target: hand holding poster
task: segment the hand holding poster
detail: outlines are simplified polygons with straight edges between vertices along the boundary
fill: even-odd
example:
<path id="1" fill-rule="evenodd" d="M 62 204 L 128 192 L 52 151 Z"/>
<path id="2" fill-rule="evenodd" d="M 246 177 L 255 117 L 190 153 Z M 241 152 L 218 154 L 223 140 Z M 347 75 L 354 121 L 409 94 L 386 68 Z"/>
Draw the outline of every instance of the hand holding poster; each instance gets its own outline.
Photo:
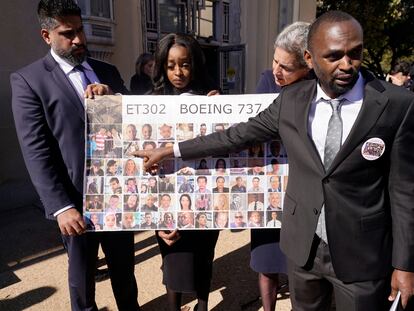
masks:
<path id="1" fill-rule="evenodd" d="M 284 149 L 278 140 L 252 146 L 248 149 L 234 154 L 225 154 L 214 157 L 187 161 L 172 158 L 159 163 L 159 174 L 153 177 L 144 171 L 142 159 L 131 156 L 131 152 L 173 145 L 185 140 L 217 131 L 222 131 L 257 114 L 273 102 L 276 94 L 256 94 L 252 95 L 211 96 L 106 96 L 86 101 L 87 131 L 84 207 L 84 215 L 93 230 L 123 230 L 184 229 L 219 229 L 281 227 L 281 216 L 288 172 L 287 159 Z"/>

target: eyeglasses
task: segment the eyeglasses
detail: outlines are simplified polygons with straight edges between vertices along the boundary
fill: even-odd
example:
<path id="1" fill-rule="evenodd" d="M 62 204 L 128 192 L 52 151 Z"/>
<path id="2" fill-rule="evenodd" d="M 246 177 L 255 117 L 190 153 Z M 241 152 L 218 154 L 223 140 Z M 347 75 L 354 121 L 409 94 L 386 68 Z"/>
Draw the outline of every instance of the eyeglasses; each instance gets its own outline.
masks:
<path id="1" fill-rule="evenodd" d="M 235 218 L 243 218 L 243 216 L 235 216 Z"/>

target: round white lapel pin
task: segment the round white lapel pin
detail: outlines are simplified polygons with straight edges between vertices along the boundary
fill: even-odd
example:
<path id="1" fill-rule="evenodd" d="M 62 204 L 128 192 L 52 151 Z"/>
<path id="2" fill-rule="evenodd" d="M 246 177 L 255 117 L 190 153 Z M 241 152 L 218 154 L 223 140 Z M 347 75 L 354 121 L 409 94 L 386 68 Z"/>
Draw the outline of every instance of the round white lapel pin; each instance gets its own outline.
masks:
<path id="1" fill-rule="evenodd" d="M 379 138 L 376 137 L 368 139 L 362 146 L 361 151 L 362 156 L 367 160 L 372 161 L 372 160 L 376 160 L 382 156 L 385 150 L 385 144 L 383 140 Z"/>

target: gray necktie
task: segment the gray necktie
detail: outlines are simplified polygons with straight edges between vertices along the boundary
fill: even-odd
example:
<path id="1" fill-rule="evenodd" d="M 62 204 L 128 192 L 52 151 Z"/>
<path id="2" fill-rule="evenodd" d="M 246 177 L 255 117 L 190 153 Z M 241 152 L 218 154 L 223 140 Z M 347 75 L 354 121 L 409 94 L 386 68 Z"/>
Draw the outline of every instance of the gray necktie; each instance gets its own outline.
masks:
<path id="1" fill-rule="evenodd" d="M 329 168 L 333 161 L 341 146 L 342 140 L 342 121 L 340 113 L 341 105 L 344 100 L 332 99 L 328 101 L 332 108 L 332 114 L 329 121 L 328 126 L 325 144 L 324 153 L 324 166 L 326 170 Z M 320 213 L 316 230 L 316 234 L 325 242 L 328 243 L 325 218 L 324 206 L 323 206 Z"/>
<path id="2" fill-rule="evenodd" d="M 324 162 L 325 170 L 329 168 L 341 146 L 342 140 L 342 121 L 340 113 L 341 106 L 342 100 L 335 99 L 331 99 L 329 102 L 332 108 L 332 114 L 329 121 L 328 126 L 324 152 Z"/>

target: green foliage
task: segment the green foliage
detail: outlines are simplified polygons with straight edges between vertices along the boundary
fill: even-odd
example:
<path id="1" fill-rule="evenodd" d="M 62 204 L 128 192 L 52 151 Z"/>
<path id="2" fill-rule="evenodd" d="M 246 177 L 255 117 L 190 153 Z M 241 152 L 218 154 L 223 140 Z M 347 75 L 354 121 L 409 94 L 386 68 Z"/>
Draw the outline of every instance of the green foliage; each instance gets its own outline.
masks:
<path id="1" fill-rule="evenodd" d="M 396 62 L 402 59 L 414 62 L 414 0 L 320 0 L 317 5 L 317 14 L 318 16 L 327 11 L 332 10 L 340 10 L 348 13 L 355 17 L 361 24 L 364 30 L 364 59 L 363 64 L 378 76 L 382 78 Z"/>

